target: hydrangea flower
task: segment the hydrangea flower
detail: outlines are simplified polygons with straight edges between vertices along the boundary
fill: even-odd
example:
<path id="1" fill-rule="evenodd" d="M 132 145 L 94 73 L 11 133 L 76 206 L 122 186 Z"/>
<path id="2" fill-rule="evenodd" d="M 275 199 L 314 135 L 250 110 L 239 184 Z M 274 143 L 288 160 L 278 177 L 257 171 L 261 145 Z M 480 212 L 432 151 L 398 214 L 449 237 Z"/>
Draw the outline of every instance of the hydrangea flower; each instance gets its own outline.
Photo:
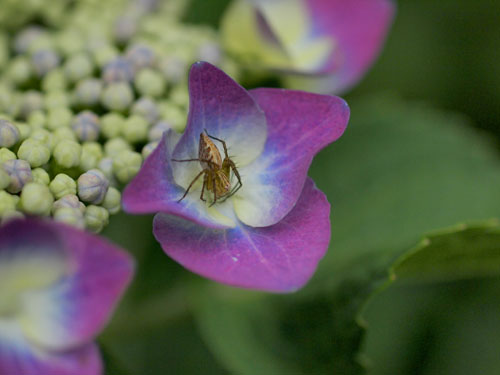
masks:
<path id="1" fill-rule="evenodd" d="M 159 213 L 154 219 L 154 234 L 166 253 L 185 267 L 206 277 L 235 286 L 281 292 L 293 291 L 301 287 L 311 276 L 328 246 L 330 237 L 329 204 L 324 195 L 306 175 L 314 154 L 341 136 L 347 124 L 349 113 L 348 105 L 338 97 L 278 89 L 256 89 L 248 92 L 219 69 L 205 62 L 193 64 L 189 78 L 190 106 L 187 127 L 180 139 L 172 130 L 166 132 L 158 147 L 148 158 L 138 174 L 125 189 L 122 204 L 129 213 Z M 185 198 L 179 201 L 192 181 L 203 170 L 199 162 L 176 162 L 171 159 L 198 159 L 200 134 L 207 134 L 225 141 L 229 150 L 229 155 L 241 175 L 242 187 L 232 195 L 215 203 L 201 201 L 202 177 L 194 184 Z M 214 141 L 223 156 L 222 142 Z M 231 180 L 232 187 L 237 185 L 236 178 L 233 172 Z"/>
<path id="2" fill-rule="evenodd" d="M 237 0 L 231 5 L 223 18 L 222 29 L 224 43 L 228 51 L 241 59 L 250 68 L 258 67 L 269 70 L 277 70 L 283 73 L 295 73 L 285 75 L 285 82 L 289 87 L 324 93 L 341 93 L 356 84 L 376 58 L 390 26 L 396 6 L 389 0 Z"/>
<path id="3" fill-rule="evenodd" d="M 35 375 L 91 375 L 103 373 L 99 351 L 93 340 L 106 323 L 114 306 L 132 277 L 133 263 L 128 255 L 105 241 L 97 237 L 56 222 L 31 219 L 12 221 L 0 227 L 0 375 L 24 374 Z"/>

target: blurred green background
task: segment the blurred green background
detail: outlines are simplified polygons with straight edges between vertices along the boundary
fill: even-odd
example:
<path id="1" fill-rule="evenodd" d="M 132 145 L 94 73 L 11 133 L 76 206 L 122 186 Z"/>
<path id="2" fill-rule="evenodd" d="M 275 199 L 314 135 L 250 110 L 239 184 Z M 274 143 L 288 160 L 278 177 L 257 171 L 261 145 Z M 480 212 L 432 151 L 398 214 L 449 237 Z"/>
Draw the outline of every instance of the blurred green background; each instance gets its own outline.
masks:
<path id="1" fill-rule="evenodd" d="M 352 120 L 343 138 L 315 158 L 310 174 L 332 203 L 332 241 L 329 251 L 309 285 L 294 295 L 277 296 L 219 286 L 190 274 L 165 256 L 150 233 L 151 217 L 122 217 L 112 221 L 105 234 L 133 251 L 139 262 L 138 274 L 126 299 L 100 340 L 114 374 L 362 374 L 500 374 L 500 282 L 496 276 L 481 277 L 480 271 L 464 277 L 452 276 L 438 282 L 397 282 L 366 299 L 386 281 L 389 265 L 399 256 L 414 247 L 426 233 L 457 224 L 498 217 L 500 212 L 500 163 L 498 159 L 500 81 L 499 62 L 500 44 L 500 2 L 456 0 L 398 1 L 397 17 L 380 58 L 359 86 L 344 96 L 351 106 Z M 229 1 L 195 0 L 187 16 L 189 22 L 217 24 L 220 14 Z M 500 242 L 492 240 L 487 245 L 496 255 L 500 250 Z M 488 260 L 497 274 L 500 269 L 497 257 Z M 123 230 L 124 225 L 139 228 L 131 234 Z M 467 246 L 473 251 L 476 242 L 472 240 Z M 436 251 L 447 250 L 446 244 Z"/>

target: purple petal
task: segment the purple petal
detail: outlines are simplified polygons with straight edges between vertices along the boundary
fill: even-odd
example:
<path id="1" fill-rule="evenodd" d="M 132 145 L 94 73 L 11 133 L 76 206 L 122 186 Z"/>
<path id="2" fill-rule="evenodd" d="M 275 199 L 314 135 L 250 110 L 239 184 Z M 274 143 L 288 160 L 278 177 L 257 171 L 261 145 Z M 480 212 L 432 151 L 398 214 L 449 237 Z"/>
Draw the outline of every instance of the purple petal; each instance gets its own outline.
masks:
<path id="1" fill-rule="evenodd" d="M 279 222 L 294 206 L 301 193 L 311 161 L 318 151 L 341 136 L 346 128 L 349 117 L 349 108 L 341 98 L 296 91 L 276 89 L 257 89 L 250 92 L 265 113 L 268 125 L 268 136 L 264 151 L 261 156 L 250 165 L 241 169 L 243 185 L 234 198 L 234 205 L 237 217 L 247 225 L 257 227 L 265 227 Z"/>
<path id="2" fill-rule="evenodd" d="M 22 308 L 17 316 L 25 337 L 41 346 L 55 350 L 65 350 L 78 347 L 91 341 L 103 327 L 109 318 L 115 305 L 131 279 L 133 271 L 133 261 L 129 255 L 101 238 L 56 222 L 31 219 L 11 222 L 0 229 L 0 252 L 12 252 L 25 246 L 36 256 L 38 252 L 46 252 L 46 244 L 51 243 L 56 251 L 63 251 L 66 255 L 66 268 L 64 274 L 50 285 L 45 285 L 22 292 Z"/>
<path id="3" fill-rule="evenodd" d="M 291 292 L 303 286 L 310 278 L 327 249 L 330 237 L 330 223 L 329 218 L 330 206 L 324 194 L 315 187 L 313 181 L 308 178 L 301 195 L 294 209 L 282 220 L 273 226 L 262 228 L 254 228 L 241 225 L 233 229 L 217 230 L 206 228 L 191 222 L 173 216 L 160 214 L 154 218 L 154 234 L 166 253 L 189 270 L 220 282 L 235 286 L 277 292 Z"/>
<path id="4" fill-rule="evenodd" d="M 102 374 L 102 365 L 100 355 L 98 349 L 95 344 L 89 344 L 72 350 L 57 352 L 47 352 L 35 346 L 31 346 L 24 337 L 19 327 L 14 325 L 4 326 L 0 326 L 0 375 L 82 375 L 97 375 Z"/>
<path id="5" fill-rule="evenodd" d="M 262 151 L 266 138 L 266 124 L 265 117 L 262 111 L 248 92 L 218 68 L 206 62 L 198 62 L 192 66 L 189 77 L 190 106 L 187 127 L 173 153 L 174 159 L 189 159 L 198 158 L 199 138 L 201 133 L 206 130 L 210 135 L 225 140 L 232 158 L 239 165 L 247 165 L 256 158 Z M 201 169 L 197 163 L 173 163 L 173 174 L 176 182 L 186 188 Z M 215 142 L 222 153 L 222 148 L 219 142 Z M 195 165 L 195 168 L 187 168 L 187 164 Z"/>
<path id="6" fill-rule="evenodd" d="M 226 228 L 229 226 L 222 224 L 210 215 L 204 202 L 199 199 L 199 194 L 188 194 L 180 203 L 179 200 L 183 195 L 186 190 L 177 185 L 173 179 L 172 170 L 172 165 L 170 153 L 170 145 L 168 141 L 169 133 L 167 133 L 154 151 L 146 160 L 138 174 L 128 185 L 123 194 L 122 203 L 125 211 L 131 213 L 153 213 L 162 212 L 180 216 L 186 219 L 196 221 L 202 225 L 214 228 Z M 196 163 L 199 166 L 197 162 L 191 163 L 182 163 L 187 169 L 187 165 Z"/>
<path id="7" fill-rule="evenodd" d="M 322 80 L 323 91 L 328 88 L 328 92 L 340 92 L 345 90 L 357 83 L 376 58 L 384 42 L 395 12 L 395 3 L 390 0 L 305 0 L 311 13 L 313 32 L 313 36 L 319 37 L 330 36 L 337 44 L 338 50 L 333 51 L 330 60 L 322 69 L 323 73 L 332 72 L 332 76 L 318 78 L 318 82 Z M 337 64 L 340 58 L 340 66 Z"/>

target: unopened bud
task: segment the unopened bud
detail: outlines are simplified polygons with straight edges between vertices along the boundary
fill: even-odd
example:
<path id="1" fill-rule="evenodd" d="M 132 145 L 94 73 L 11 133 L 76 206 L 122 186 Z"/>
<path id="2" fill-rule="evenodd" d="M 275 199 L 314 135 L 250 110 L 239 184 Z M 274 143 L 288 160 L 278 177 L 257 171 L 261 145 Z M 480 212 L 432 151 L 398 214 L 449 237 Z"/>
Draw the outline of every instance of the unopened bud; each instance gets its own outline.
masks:
<path id="1" fill-rule="evenodd" d="M 35 71 L 40 77 L 45 75 L 51 70 L 55 68 L 59 65 L 60 59 L 57 53 L 52 50 L 47 49 L 43 49 L 35 52 L 32 57 L 32 64 Z"/>
<path id="2" fill-rule="evenodd" d="M 50 177 L 48 173 L 42 168 L 36 168 L 32 170 L 32 173 L 33 181 L 41 184 L 48 185 L 49 185 L 50 181 Z"/>
<path id="3" fill-rule="evenodd" d="M 107 191 L 109 184 L 109 182 L 105 176 L 101 171 L 96 169 L 93 169 L 81 175 L 78 179 L 78 195 L 82 201 L 87 202 L 94 204 L 100 204 L 103 200 Z"/>
<path id="4" fill-rule="evenodd" d="M 115 138 L 108 140 L 104 146 L 105 154 L 112 157 L 116 155 L 118 153 L 124 150 L 131 150 L 132 148 L 130 144 L 122 138 Z"/>
<path id="5" fill-rule="evenodd" d="M 100 80 L 93 78 L 89 78 L 78 83 L 76 88 L 74 97 L 77 104 L 83 106 L 94 106 L 99 102 L 102 91 L 102 84 Z"/>
<path id="6" fill-rule="evenodd" d="M 87 55 L 83 53 L 79 53 L 74 55 L 67 60 L 64 66 L 64 71 L 66 76 L 70 82 L 76 82 L 87 77 L 91 76 L 94 68 L 91 59 Z"/>
<path id="7" fill-rule="evenodd" d="M 7 186 L 7 191 L 14 194 L 20 192 L 25 184 L 31 182 L 33 179 L 30 166 L 28 162 L 24 160 L 18 160 L 14 159 L 12 160 L 8 160 L 3 163 L 3 169 L 9 174 L 10 178 L 10 183 L 8 187 Z"/>
<path id="8" fill-rule="evenodd" d="M 0 217 L 4 217 L 6 213 L 17 210 L 16 209 L 16 201 L 14 198 L 14 196 L 2 190 L 1 192 L 0 190 Z"/>
<path id="9" fill-rule="evenodd" d="M 159 141 L 155 141 L 149 143 L 144 146 L 141 152 L 142 155 L 144 160 L 155 150 L 159 143 Z"/>
<path id="10" fill-rule="evenodd" d="M 16 144 L 20 139 L 20 134 L 19 130 L 16 125 L 6 120 L 0 119 L 0 147 L 10 147 Z"/>
<path id="11" fill-rule="evenodd" d="M 109 220 L 109 213 L 105 208 L 98 206 L 93 205 L 89 205 L 85 212 L 85 223 L 87 229 L 93 232 L 98 233 L 108 224 Z"/>
<path id="12" fill-rule="evenodd" d="M 69 194 L 75 195 L 77 190 L 77 185 L 75 181 L 70 177 L 65 174 L 61 173 L 56 175 L 54 179 L 50 182 L 49 187 L 50 190 L 56 199 L 60 199 L 66 195 L 71 195 Z"/>
<path id="13" fill-rule="evenodd" d="M 132 151 L 127 150 L 123 150 L 117 154 L 113 158 L 113 170 L 114 174 L 121 183 L 128 183 L 138 172 L 142 164 L 142 157 L 139 153 Z"/>
<path id="14" fill-rule="evenodd" d="M 112 112 L 105 115 L 101 118 L 101 130 L 104 136 L 109 139 L 115 138 L 121 134 L 123 125 L 125 120 L 121 114 Z"/>
<path id="15" fill-rule="evenodd" d="M 85 229 L 85 217 L 83 213 L 79 210 L 71 207 L 60 207 L 53 212 L 53 217 L 55 221 L 61 222 L 75 227 L 81 229 Z"/>
<path id="16" fill-rule="evenodd" d="M 147 120 L 150 125 L 154 124 L 159 118 L 159 111 L 157 106 L 155 102 L 151 99 L 146 97 L 142 97 L 133 104 L 132 110 L 132 114 L 141 116 Z"/>
<path id="17" fill-rule="evenodd" d="M 25 160 L 34 168 L 39 167 L 48 162 L 51 156 L 50 149 L 37 139 L 27 138 L 21 145 L 18 150 L 17 154 L 19 158 Z"/>
<path id="18" fill-rule="evenodd" d="M 57 163 L 61 166 L 65 168 L 71 168 L 80 165 L 81 149 L 81 145 L 76 142 L 68 140 L 61 140 L 55 147 L 53 153 L 54 158 Z"/>
<path id="19" fill-rule="evenodd" d="M 17 159 L 16 155 L 12 151 L 7 148 L 1 148 L 0 151 L 0 164 L 3 163 L 8 160 L 13 160 Z"/>
<path id="20" fill-rule="evenodd" d="M 40 215 L 49 215 L 53 202 L 53 197 L 48 187 L 45 185 L 34 182 L 30 182 L 25 185 L 22 190 L 20 204 L 23 211 L 29 214 Z"/>
<path id="21" fill-rule="evenodd" d="M 129 107 L 133 100 L 133 93 L 131 88 L 129 84 L 124 82 L 116 82 L 108 85 L 104 90 L 101 97 L 102 104 L 107 108 L 111 110 L 120 111 L 124 111 Z"/>
<path id="22" fill-rule="evenodd" d="M 128 82 L 132 81 L 134 74 L 133 66 L 129 61 L 123 58 L 119 57 L 116 58 L 105 66 L 102 73 L 102 77 L 103 81 L 107 83 L 118 82 Z"/>
<path id="23" fill-rule="evenodd" d="M 149 96 L 154 97 L 158 97 L 162 96 L 166 88 L 166 83 L 164 78 L 161 73 L 151 69 L 147 68 L 138 72 L 135 78 L 134 83 L 137 90 L 141 95 Z"/>
<path id="24" fill-rule="evenodd" d="M 102 206 L 108 210 L 111 215 L 115 214 L 119 212 L 121 208 L 121 194 L 118 189 L 117 189 L 113 187 L 109 187 L 107 192 L 102 203 Z"/>
<path id="25" fill-rule="evenodd" d="M 67 127 L 70 125 L 73 115 L 70 109 L 65 107 L 59 107 L 55 108 L 52 108 L 48 110 L 47 126 L 50 130 L 54 130 L 60 127 Z"/>
<path id="26" fill-rule="evenodd" d="M 81 141 L 94 141 L 98 139 L 99 135 L 99 119 L 97 115 L 90 111 L 83 111 L 73 118 L 72 127 L 73 130 Z"/>
<path id="27" fill-rule="evenodd" d="M 149 126 L 148 122 L 142 117 L 137 115 L 132 115 L 125 121 L 122 132 L 126 140 L 131 143 L 136 143 L 145 141 L 147 138 Z"/>
<path id="28" fill-rule="evenodd" d="M 54 212 L 58 209 L 63 207 L 67 207 L 76 209 L 78 210 L 82 213 L 84 213 L 86 208 L 84 204 L 79 200 L 78 196 L 77 196 L 73 194 L 69 194 L 71 195 L 66 195 L 59 199 L 54 202 L 52 207 L 52 211 Z"/>
<path id="29" fill-rule="evenodd" d="M 168 122 L 163 120 L 158 122 L 149 130 L 148 135 L 148 139 L 150 142 L 157 141 L 161 140 L 162 137 L 164 132 L 172 128 L 172 125 Z"/>
<path id="30" fill-rule="evenodd" d="M 9 186 L 10 182 L 10 177 L 6 171 L 1 167 L 0 168 L 0 190 L 4 190 L 5 189 Z"/>
<path id="31" fill-rule="evenodd" d="M 87 142 L 82 145 L 82 151 L 80 165 L 81 169 L 85 171 L 96 168 L 99 162 L 103 156 L 103 151 L 102 147 L 99 143 L 95 142 Z"/>

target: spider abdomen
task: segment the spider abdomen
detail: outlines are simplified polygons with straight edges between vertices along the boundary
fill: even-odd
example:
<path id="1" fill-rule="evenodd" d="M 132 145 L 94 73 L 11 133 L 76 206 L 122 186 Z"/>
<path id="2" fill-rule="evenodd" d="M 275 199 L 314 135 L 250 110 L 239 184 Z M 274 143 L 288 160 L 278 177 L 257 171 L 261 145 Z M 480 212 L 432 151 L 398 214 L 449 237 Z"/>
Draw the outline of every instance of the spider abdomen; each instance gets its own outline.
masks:
<path id="1" fill-rule="evenodd" d="M 220 153 L 217 147 L 207 135 L 201 133 L 200 136 L 199 153 L 199 157 L 200 163 L 203 169 L 218 170 L 222 168 L 222 158 Z"/>

